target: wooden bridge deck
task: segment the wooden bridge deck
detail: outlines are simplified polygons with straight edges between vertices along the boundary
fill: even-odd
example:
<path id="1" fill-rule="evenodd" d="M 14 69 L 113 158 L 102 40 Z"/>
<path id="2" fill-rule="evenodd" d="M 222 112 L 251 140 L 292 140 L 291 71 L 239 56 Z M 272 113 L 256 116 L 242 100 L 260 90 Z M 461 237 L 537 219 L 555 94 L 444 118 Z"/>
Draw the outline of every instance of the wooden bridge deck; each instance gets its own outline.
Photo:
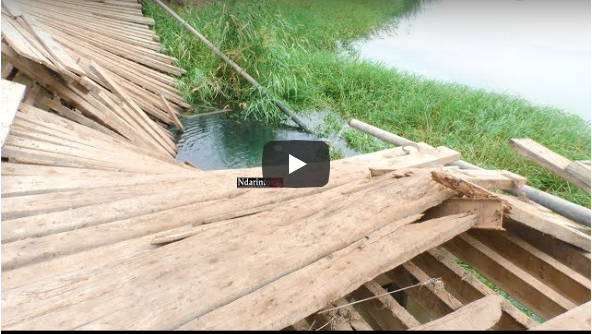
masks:
<path id="1" fill-rule="evenodd" d="M 27 84 L 25 96 L 2 88 L 2 126 L 11 129 L 2 146 L 1 197 L 2 329 L 356 329 L 590 329 L 590 230 L 525 200 L 485 190 L 509 189 L 526 180 L 501 171 L 467 173 L 442 167 L 461 158 L 459 153 L 447 148 L 420 144 L 421 150 L 410 154 L 397 148 L 332 162 L 330 184 L 320 189 L 236 189 L 236 177 L 261 176 L 261 168 L 205 172 L 174 160 L 176 146 L 166 127 L 186 105 L 174 87 L 173 76 L 184 73 L 173 66 L 174 59 L 160 54 L 156 35 L 148 28 L 152 21 L 142 16 L 140 4 L 132 0 L 79 1 L 65 0 L 39 1 L 2 1 L 2 78 Z M 543 327 L 481 281 L 483 277 L 545 321 Z M 450 186 L 437 177 L 444 175 L 467 187 Z M 14 120 L 4 125 L 5 113 L 15 114 Z M 66 21 L 57 13 L 69 13 Z"/>

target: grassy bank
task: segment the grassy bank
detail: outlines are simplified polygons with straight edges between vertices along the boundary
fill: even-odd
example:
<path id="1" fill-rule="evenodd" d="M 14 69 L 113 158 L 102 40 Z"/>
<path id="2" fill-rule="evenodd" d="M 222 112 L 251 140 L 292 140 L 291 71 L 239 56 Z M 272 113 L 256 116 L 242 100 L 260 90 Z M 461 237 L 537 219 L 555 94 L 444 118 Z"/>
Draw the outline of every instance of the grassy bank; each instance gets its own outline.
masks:
<path id="1" fill-rule="evenodd" d="M 215 1 L 210 5 L 194 8 L 177 8 L 179 14 L 294 110 L 302 112 L 309 109 L 328 108 L 346 118 L 354 117 L 415 141 L 424 141 L 435 146 L 444 145 L 462 152 L 464 160 L 492 169 L 505 169 L 527 176 L 530 184 L 585 206 L 590 206 L 590 196 L 515 154 L 508 146 L 507 139 L 529 137 L 571 159 L 590 160 L 590 125 L 577 117 L 564 114 L 555 109 L 535 106 L 516 98 L 428 80 L 356 58 L 351 52 L 346 52 L 348 43 L 385 26 L 397 17 L 417 8 L 419 1 L 347 0 L 252 0 L 248 1 Z M 276 121 L 282 116 L 267 99 L 263 98 L 210 51 L 150 1 L 145 1 L 144 11 L 156 20 L 156 29 L 168 53 L 180 60 L 178 64 L 189 72 L 179 81 L 179 88 L 190 103 L 233 104 L 243 106 L 242 115 L 270 122 Z M 387 146 L 357 132 L 347 130 L 344 135 L 350 145 L 365 151 L 377 150 Z"/>

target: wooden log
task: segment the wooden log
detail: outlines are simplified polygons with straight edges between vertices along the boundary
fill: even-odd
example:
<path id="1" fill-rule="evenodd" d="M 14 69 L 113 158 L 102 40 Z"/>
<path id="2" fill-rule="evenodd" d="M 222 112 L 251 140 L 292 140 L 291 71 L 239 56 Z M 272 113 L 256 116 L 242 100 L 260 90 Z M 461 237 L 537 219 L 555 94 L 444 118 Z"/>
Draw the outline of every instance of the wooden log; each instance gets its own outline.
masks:
<path id="1" fill-rule="evenodd" d="M 290 326 L 287 327 L 283 330 L 290 331 L 310 331 L 311 329 L 311 324 L 309 324 L 305 319 L 301 319 L 303 320 L 298 321 Z"/>
<path id="2" fill-rule="evenodd" d="M 486 189 L 454 175 L 452 171 L 433 171 L 432 176 L 435 181 L 454 190 L 463 195 L 473 199 L 498 199 L 498 197 Z"/>
<path id="3" fill-rule="evenodd" d="M 495 326 L 501 316 L 501 297 L 492 295 L 484 297 L 465 306 L 448 315 L 428 323 L 411 329 L 412 330 L 452 330 L 456 331 L 461 330 L 488 330 Z"/>

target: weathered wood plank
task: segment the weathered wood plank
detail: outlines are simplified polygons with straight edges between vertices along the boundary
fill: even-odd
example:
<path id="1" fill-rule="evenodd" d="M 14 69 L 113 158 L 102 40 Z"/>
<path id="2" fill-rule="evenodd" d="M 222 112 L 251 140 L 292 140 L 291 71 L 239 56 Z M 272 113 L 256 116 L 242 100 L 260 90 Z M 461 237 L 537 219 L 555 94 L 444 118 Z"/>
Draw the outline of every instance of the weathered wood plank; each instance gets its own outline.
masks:
<path id="1" fill-rule="evenodd" d="M 2 82 L 2 99 L 1 103 L 2 107 L 1 118 L 1 146 L 4 147 L 5 142 L 13 123 L 16 114 L 25 92 L 26 86 L 18 83 L 8 81 L 3 79 Z"/>
<path id="2" fill-rule="evenodd" d="M 482 331 L 491 329 L 499 320 L 502 314 L 501 307 L 501 297 L 492 295 L 482 298 L 464 306 L 448 315 L 423 325 L 411 329 L 414 330 L 452 330 L 456 331 L 463 330 L 480 330 Z"/>
<path id="3" fill-rule="evenodd" d="M 534 205 L 528 202 L 524 202 L 514 196 L 498 195 L 511 206 L 508 217 L 518 222 L 568 243 L 581 248 L 589 253 L 591 249 L 590 228 L 584 226 L 547 210 Z"/>
<path id="4" fill-rule="evenodd" d="M 497 294 L 464 268 L 459 265 L 456 258 L 442 247 L 438 247 L 430 250 L 413 259 L 413 262 L 432 277 L 441 277 L 447 290 L 464 304 L 473 302 L 485 296 Z M 538 324 L 535 321 L 528 317 L 507 301 L 502 301 L 502 307 L 503 313 L 499 322 L 494 329 L 499 330 L 522 330 L 530 328 Z"/>
<path id="5" fill-rule="evenodd" d="M 504 222 L 506 229 L 514 235 L 527 242 L 531 245 L 544 252 L 550 256 L 590 280 L 591 268 L 590 253 L 584 251 L 552 236 L 517 222 L 511 221 Z"/>
<path id="6" fill-rule="evenodd" d="M 590 300 L 590 280 L 586 278 L 524 241 L 507 233 L 488 231 L 471 231 L 469 234 L 517 265 L 528 273 L 573 302 L 577 304 L 581 304 Z"/>
<path id="7" fill-rule="evenodd" d="M 498 286 L 541 318 L 548 319 L 558 315 L 576 306 L 575 304 L 529 274 L 512 262 L 506 259 L 493 250 L 477 240 L 466 234 L 464 234 L 445 244 L 445 248 L 461 259 L 489 280 Z"/>
<path id="8" fill-rule="evenodd" d="M 376 238 L 371 235 L 361 244 L 355 244 L 280 279 L 264 287 L 255 293 L 250 294 L 182 326 L 181 329 L 202 329 L 265 328 L 269 329 L 281 328 L 306 314 L 323 307 L 326 300 L 335 299 L 359 286 L 371 278 L 405 261 L 447 238 L 471 227 L 476 221 L 474 216 L 461 217 L 457 216 L 438 219 L 420 224 L 414 224 L 398 229 L 396 233 L 392 233 Z M 309 288 L 310 298 L 302 298 L 302 285 L 304 281 Z M 249 306 L 250 314 L 236 311 Z M 370 253 L 375 261 L 366 261 Z M 392 249 L 393 243 L 400 246 Z M 266 317 L 258 317 L 263 313 Z"/>
<path id="9" fill-rule="evenodd" d="M 447 291 L 440 281 L 434 281 L 427 284 L 405 290 L 406 295 L 408 296 L 429 313 L 430 317 L 435 318 L 439 318 L 448 314 L 461 307 L 462 303 Z M 413 263 L 408 262 L 390 272 L 384 274 L 389 278 L 399 287 L 408 287 L 420 283 L 426 283 L 436 278 L 428 275 Z"/>
<path id="10" fill-rule="evenodd" d="M 573 174 L 565 170 L 572 162 L 568 159 L 554 152 L 542 145 L 530 139 L 511 139 L 509 143 L 512 148 L 519 154 L 531 160 L 569 182 L 590 193 L 590 178 L 589 174 L 583 179 L 579 179 L 580 173 Z"/>
<path id="11" fill-rule="evenodd" d="M 480 199 L 454 198 L 446 201 L 440 205 L 426 212 L 426 219 L 461 213 L 469 213 L 477 215 L 479 218 L 479 223 L 474 228 L 478 229 L 503 230 L 503 214 L 504 210 L 502 201 L 497 199 Z"/>
<path id="12" fill-rule="evenodd" d="M 73 328 L 78 326 L 125 328 L 139 326 L 150 328 L 174 328 L 197 316 L 211 311 L 294 271 L 346 246 L 355 240 L 359 240 L 372 231 L 391 223 L 396 219 L 414 212 L 422 212 L 448 198 L 452 194 L 449 190 L 434 183 L 426 172 L 402 179 L 374 179 L 379 188 L 371 187 L 348 195 L 346 200 L 310 215 L 304 210 L 288 206 L 256 215 L 235 219 L 227 224 L 220 224 L 197 235 L 153 250 L 147 258 L 142 254 L 102 268 L 74 274 L 80 277 L 92 276 L 93 280 L 81 280 L 78 285 L 65 278 L 53 282 L 59 285 L 69 281 L 67 296 L 51 283 L 42 287 L 55 296 L 35 301 L 25 292 L 38 284 L 2 293 L 7 302 L 2 322 L 4 327 L 50 327 Z M 157 287 L 163 285 L 180 287 L 180 282 L 186 282 L 188 294 Z M 464 230 L 474 223 L 472 218 L 470 222 L 455 224 L 446 223 L 446 228 Z M 113 293 L 105 293 L 91 288 L 99 281 L 106 283 L 100 285 Z M 306 218 L 279 220 L 277 216 L 288 217 L 289 213 L 293 215 L 305 215 Z M 208 284 L 194 284 L 196 277 L 209 280 Z M 94 307 L 93 313 L 79 312 L 79 308 Z M 393 196 L 406 188 L 405 198 Z M 277 328 L 280 329 L 307 315 L 303 315 Z M 83 304 L 72 302 L 71 298 L 86 300 Z M 447 233 L 438 233 L 438 238 L 446 239 Z M 121 309 L 123 313 L 113 312 L 114 308 Z M 34 304 L 34 309 L 29 307 L 27 300 Z M 328 305 L 329 301 L 325 301 L 318 308 Z M 147 293 L 138 293 L 141 286 Z M 217 265 L 212 266 L 212 255 Z M 425 236 L 416 246 L 423 244 Z M 72 318 L 71 311 L 79 315 Z M 289 234 L 290 238 L 278 237 Z M 368 197 L 369 191 L 376 195 Z M 17 309 L 9 305 L 20 305 Z M 303 207 L 311 207 L 308 202 Z M 243 262 L 242 257 L 250 259 Z"/>
<path id="13" fill-rule="evenodd" d="M 544 323 L 532 329 L 533 330 L 547 330 L 562 331 L 573 330 L 590 331 L 591 327 L 591 303 L 589 302 L 547 321 Z"/>
<path id="14" fill-rule="evenodd" d="M 390 295 L 386 295 L 387 291 L 374 281 L 369 281 L 350 294 L 357 300 L 369 298 L 376 298 L 356 305 L 365 310 L 367 315 L 383 330 L 403 330 L 418 326 L 420 323 Z"/>

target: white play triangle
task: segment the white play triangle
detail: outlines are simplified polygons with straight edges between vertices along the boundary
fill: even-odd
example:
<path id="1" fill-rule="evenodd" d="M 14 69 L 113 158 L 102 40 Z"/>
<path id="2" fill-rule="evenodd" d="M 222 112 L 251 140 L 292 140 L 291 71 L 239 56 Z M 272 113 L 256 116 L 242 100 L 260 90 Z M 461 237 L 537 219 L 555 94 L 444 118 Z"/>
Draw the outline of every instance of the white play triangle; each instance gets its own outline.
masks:
<path id="1" fill-rule="evenodd" d="M 306 163 L 300 160 L 289 154 L 289 174 L 291 174 L 295 171 L 307 165 Z"/>

